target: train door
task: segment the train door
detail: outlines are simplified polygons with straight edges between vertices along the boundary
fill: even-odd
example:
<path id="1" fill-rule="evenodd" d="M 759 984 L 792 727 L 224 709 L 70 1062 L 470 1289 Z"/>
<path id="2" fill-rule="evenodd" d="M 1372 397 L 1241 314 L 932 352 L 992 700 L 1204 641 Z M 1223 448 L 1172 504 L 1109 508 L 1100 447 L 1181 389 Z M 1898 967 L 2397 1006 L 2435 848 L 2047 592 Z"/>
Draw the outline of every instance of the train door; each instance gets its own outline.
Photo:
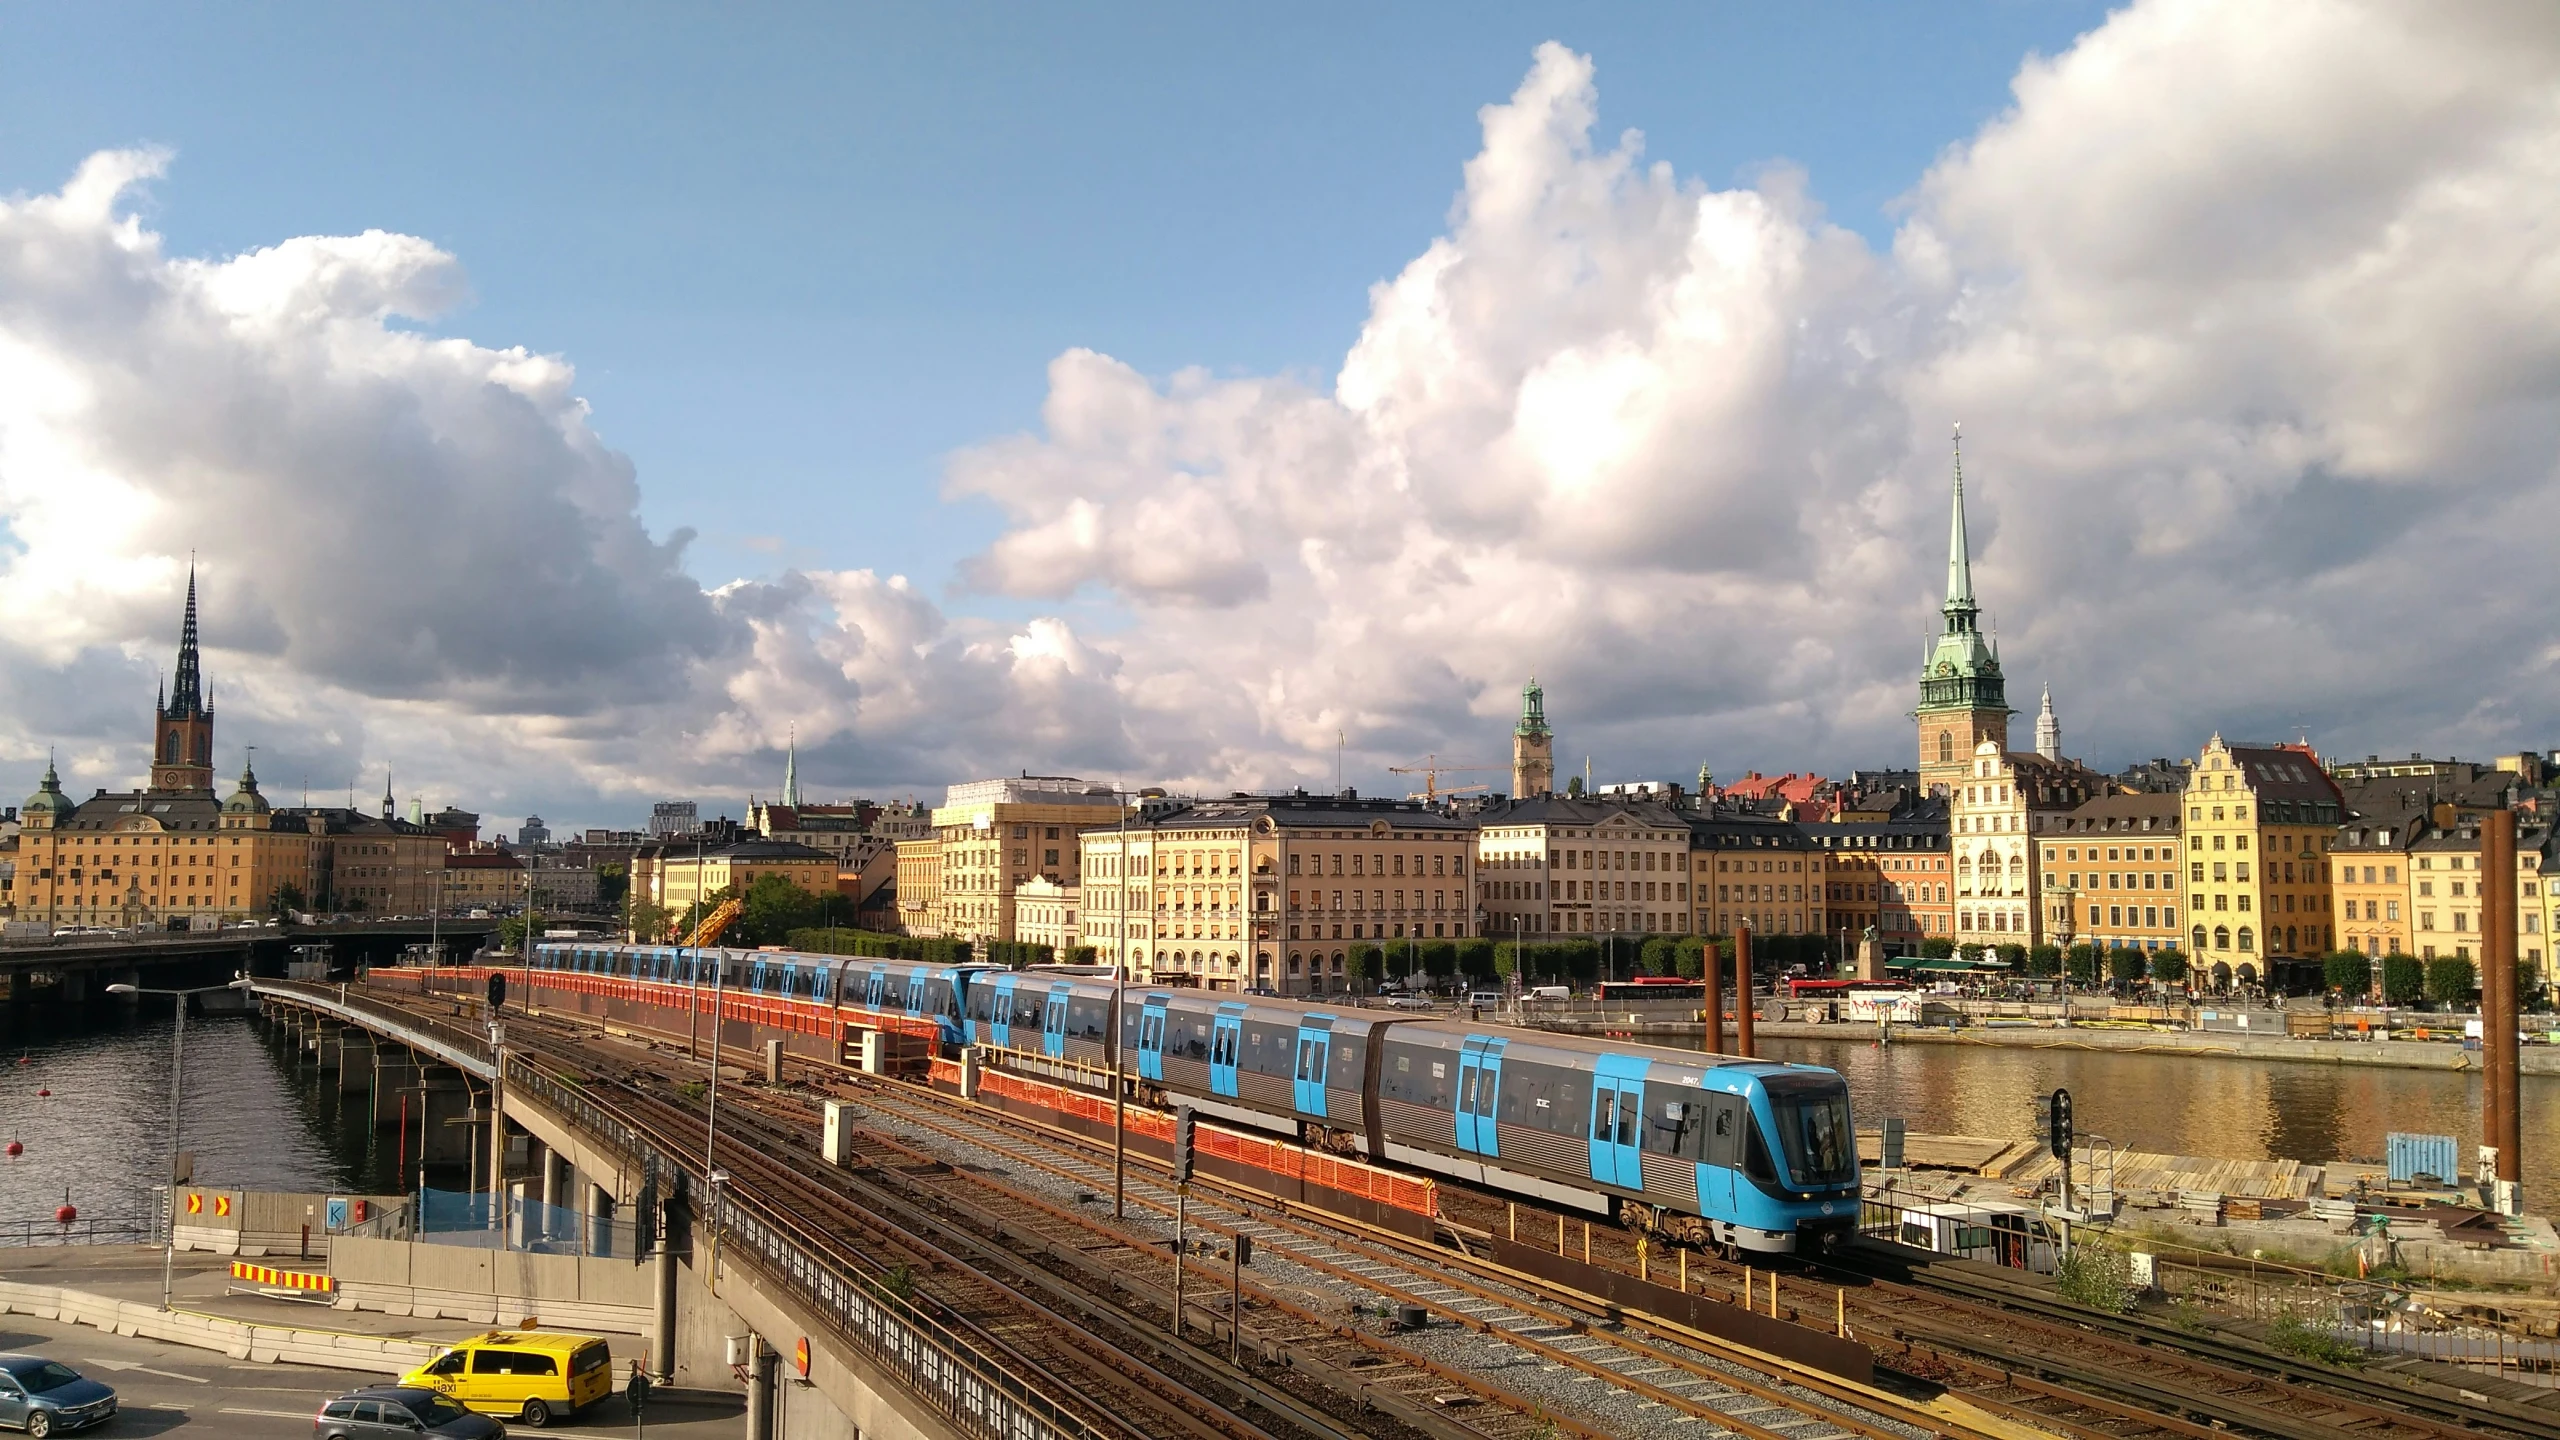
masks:
<path id="1" fill-rule="evenodd" d="M 1492 1157 L 1498 1154 L 1496 1131 L 1496 1106 L 1502 1057 L 1508 1040 L 1469 1036 L 1462 1049 L 1455 1119 L 1455 1140 L 1460 1151 Z"/>
<path id="2" fill-rule="evenodd" d="M 875 965 L 871 969 L 865 981 L 863 992 L 863 1004 L 874 1011 L 880 1009 L 885 1001 L 887 986 L 886 967 Z"/>
<path id="3" fill-rule="evenodd" d="M 1651 1061 L 1605 1053 L 1597 1061 L 1592 1105 L 1590 1139 L 1591 1176 L 1595 1181 L 1640 1190 L 1642 1186 L 1638 1141 L 1643 1112 L 1643 1086 Z"/>
<path id="4" fill-rule="evenodd" d="M 1730 1218 L 1735 1206 L 1735 1174 L 1742 1161 L 1745 1110 L 1741 1096 L 1711 1093 L 1703 1097 L 1697 1183 L 1703 1214 Z"/>
<path id="5" fill-rule="evenodd" d="M 1238 1064 L 1241 1046 L 1241 1021 L 1244 1009 L 1243 1004 L 1231 1002 L 1219 1005 L 1214 1021 L 1210 1060 L 1211 1087 L 1214 1094 L 1229 1097 L 1238 1096 Z"/>
<path id="6" fill-rule="evenodd" d="M 1166 1030 L 1168 996 L 1159 994 L 1149 996 L 1144 1000 L 1137 1033 L 1139 1074 L 1143 1079 L 1163 1082 L 1163 1049 Z"/>
<path id="7" fill-rule="evenodd" d="M 1069 1000 L 1069 987 L 1062 982 L 1052 986 L 1046 1001 L 1043 1028 L 1043 1054 L 1056 1059 L 1063 1055 Z"/>
<path id="8" fill-rule="evenodd" d="M 978 1037 L 981 1041 L 1001 1048 L 1011 1046 L 1011 1019 L 1017 980 L 1012 975 L 1004 975 L 994 980 L 985 1035 Z"/>
<path id="9" fill-rule="evenodd" d="M 905 1002 L 906 1014 L 920 1018 L 929 1014 L 929 973 L 918 969 L 909 975 Z"/>
<path id="10" fill-rule="evenodd" d="M 1336 1017 L 1328 1014 L 1310 1013 L 1302 1017 L 1299 1029 L 1295 1074 L 1295 1107 L 1301 1114 L 1324 1119 L 1327 1113 L 1325 1092 L 1329 1067 L 1331 1035 L 1330 1027 Z"/>

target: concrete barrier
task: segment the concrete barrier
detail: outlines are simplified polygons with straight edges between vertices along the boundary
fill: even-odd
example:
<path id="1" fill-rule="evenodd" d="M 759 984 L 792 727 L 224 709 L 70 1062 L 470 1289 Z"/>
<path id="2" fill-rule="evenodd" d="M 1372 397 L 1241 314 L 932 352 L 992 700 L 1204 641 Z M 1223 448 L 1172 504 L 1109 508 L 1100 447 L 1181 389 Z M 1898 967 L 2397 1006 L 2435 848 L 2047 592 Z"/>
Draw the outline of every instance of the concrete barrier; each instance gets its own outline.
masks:
<path id="1" fill-rule="evenodd" d="M 126 1301 L 68 1288 L 0 1281 L 0 1314 L 19 1314 L 60 1323 L 84 1325 L 118 1335 L 144 1338 L 221 1352 L 237 1360 L 311 1365 L 398 1376 L 432 1358 L 436 1346 L 424 1341 L 262 1324 L 185 1310 L 165 1311 L 147 1302 Z"/>
<path id="2" fill-rule="evenodd" d="M 540 1254 L 341 1235 L 336 1242 L 331 1267 L 341 1308 L 497 1326 L 517 1324 L 537 1316 L 545 1329 L 645 1334 L 651 1329 L 655 1303 L 650 1269 L 627 1259 Z"/>

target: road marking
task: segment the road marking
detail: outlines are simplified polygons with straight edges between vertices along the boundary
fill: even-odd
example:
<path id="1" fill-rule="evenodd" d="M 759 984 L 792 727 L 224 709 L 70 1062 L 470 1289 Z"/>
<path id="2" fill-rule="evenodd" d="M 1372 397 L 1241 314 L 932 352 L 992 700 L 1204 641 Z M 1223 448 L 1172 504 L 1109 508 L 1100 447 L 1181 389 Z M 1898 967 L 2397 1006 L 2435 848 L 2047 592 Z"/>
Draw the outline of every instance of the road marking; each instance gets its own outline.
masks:
<path id="1" fill-rule="evenodd" d="M 152 1368 L 139 1362 L 93 1359 L 82 1362 L 90 1365 L 116 1372 L 132 1371 L 201 1385 L 210 1383 L 208 1378 Z"/>
<path id="2" fill-rule="evenodd" d="M 315 1412 L 304 1410 L 288 1411 L 251 1408 L 223 1407 L 218 1413 L 229 1415 L 303 1420 L 313 1418 Z"/>

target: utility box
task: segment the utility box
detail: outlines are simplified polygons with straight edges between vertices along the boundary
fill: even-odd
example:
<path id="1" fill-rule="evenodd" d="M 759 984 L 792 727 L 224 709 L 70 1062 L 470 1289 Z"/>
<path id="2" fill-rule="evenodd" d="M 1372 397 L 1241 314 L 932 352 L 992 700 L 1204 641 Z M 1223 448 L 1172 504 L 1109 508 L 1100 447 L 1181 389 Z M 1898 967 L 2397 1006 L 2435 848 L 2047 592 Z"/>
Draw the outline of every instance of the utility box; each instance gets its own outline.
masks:
<path id="1" fill-rule="evenodd" d="M 861 1073 L 875 1076 L 884 1073 L 884 1034 L 879 1029 L 866 1029 L 861 1031 L 858 1038 L 858 1068 Z"/>
<path id="2" fill-rule="evenodd" d="M 979 1049 L 973 1046 L 963 1050 L 961 1061 L 961 1077 L 960 1086 L 962 1098 L 972 1100 L 976 1098 L 979 1086 L 980 1064 Z"/>
<path id="3" fill-rule="evenodd" d="M 725 1363 L 733 1367 L 741 1367 L 751 1364 L 755 1359 L 755 1337 L 751 1334 L 725 1336 Z"/>
<path id="4" fill-rule="evenodd" d="M 783 1066 L 784 1044 L 780 1039 L 770 1039 L 764 1042 L 764 1063 L 766 1084 L 779 1087 L 783 1082 Z"/>
<path id="5" fill-rule="evenodd" d="M 851 1119 L 847 1102 L 830 1099 L 823 1102 L 824 1113 L 821 1155 L 826 1163 L 840 1167 L 847 1165 L 850 1146 Z"/>

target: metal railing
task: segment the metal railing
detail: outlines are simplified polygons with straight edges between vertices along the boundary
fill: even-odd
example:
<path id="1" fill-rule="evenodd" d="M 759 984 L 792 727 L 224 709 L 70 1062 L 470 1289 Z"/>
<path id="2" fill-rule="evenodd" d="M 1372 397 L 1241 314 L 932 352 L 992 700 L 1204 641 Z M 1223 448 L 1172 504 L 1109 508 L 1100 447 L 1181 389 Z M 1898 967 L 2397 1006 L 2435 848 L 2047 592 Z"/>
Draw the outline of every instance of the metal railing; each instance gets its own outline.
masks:
<path id="1" fill-rule="evenodd" d="M 81 1245 L 130 1244 L 158 1244 L 163 1238 L 162 1221 L 157 1209 L 93 1214 L 83 1213 L 66 1226 L 50 1217 L 0 1221 L 0 1248 Z"/>
<path id="2" fill-rule="evenodd" d="M 765 1282 L 796 1297 L 829 1322 L 838 1335 L 964 1433 L 990 1440 L 1093 1440 L 1096 1432 L 1054 1400 L 868 1276 L 844 1274 L 836 1261 L 810 1253 L 757 1202 L 725 1190 L 696 1211 Z M 520 1057 L 509 1057 L 506 1085 L 535 1099 L 636 1165 L 689 1175 L 699 1196 L 704 1178 L 697 1161 L 665 1155 L 614 1111 L 524 1062 Z"/>

